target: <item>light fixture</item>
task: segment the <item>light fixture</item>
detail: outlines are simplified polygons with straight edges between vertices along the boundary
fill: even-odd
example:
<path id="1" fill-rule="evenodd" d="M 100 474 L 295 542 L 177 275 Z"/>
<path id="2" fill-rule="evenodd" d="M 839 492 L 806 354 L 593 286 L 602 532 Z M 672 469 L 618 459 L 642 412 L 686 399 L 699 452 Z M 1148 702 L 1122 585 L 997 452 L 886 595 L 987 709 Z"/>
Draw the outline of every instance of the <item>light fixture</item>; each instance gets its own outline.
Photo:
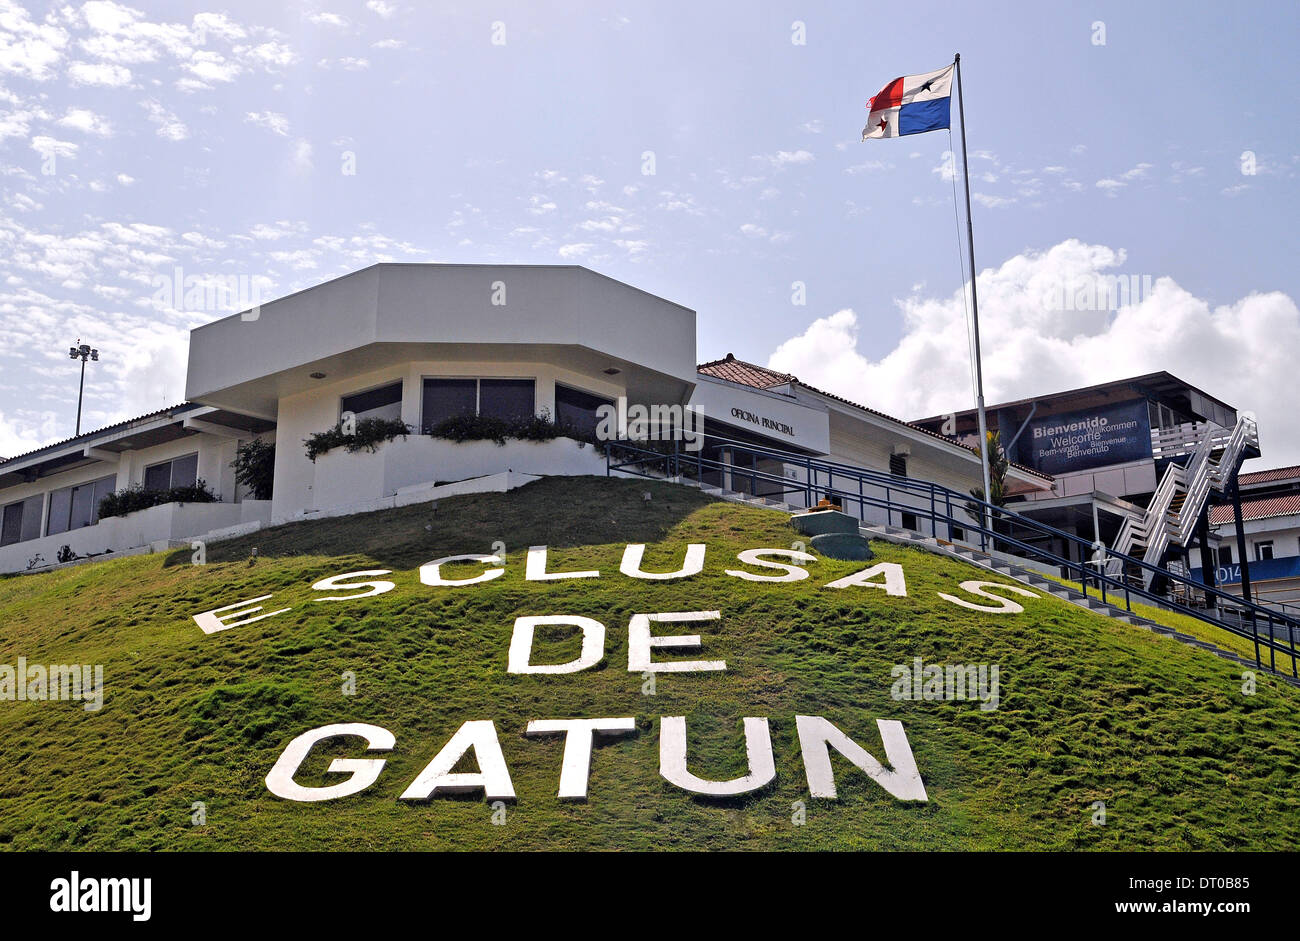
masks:
<path id="1" fill-rule="evenodd" d="M 92 348 L 88 345 L 82 343 L 78 337 L 78 344 L 69 348 L 70 359 L 80 359 L 82 363 L 78 399 L 76 426 L 75 435 L 79 436 L 84 386 L 85 365 L 87 361 L 98 361 L 98 350 Z"/>
<path id="2" fill-rule="evenodd" d="M 618 374 L 622 371 L 619 369 L 614 367 L 610 367 L 603 370 L 603 372 L 607 375 L 613 376 Z"/>
<path id="3" fill-rule="evenodd" d="M 326 374 L 322 372 L 313 372 L 310 374 L 310 378 L 318 380 L 326 377 Z"/>

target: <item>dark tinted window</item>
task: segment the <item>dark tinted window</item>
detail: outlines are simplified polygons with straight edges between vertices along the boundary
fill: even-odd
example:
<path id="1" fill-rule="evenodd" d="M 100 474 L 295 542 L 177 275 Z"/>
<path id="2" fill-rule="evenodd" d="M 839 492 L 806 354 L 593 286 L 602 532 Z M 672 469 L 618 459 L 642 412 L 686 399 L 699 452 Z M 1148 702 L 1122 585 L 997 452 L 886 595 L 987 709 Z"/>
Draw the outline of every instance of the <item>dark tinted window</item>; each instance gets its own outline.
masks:
<path id="1" fill-rule="evenodd" d="M 198 454 L 193 454 L 172 460 L 171 481 L 171 487 L 194 486 L 197 480 L 197 466 Z"/>
<path id="2" fill-rule="evenodd" d="M 94 524 L 99 520 L 98 508 L 100 499 L 114 490 L 117 476 L 111 475 L 87 483 L 54 491 L 50 494 L 50 506 L 47 536 Z"/>
<path id="3" fill-rule="evenodd" d="M 526 418 L 534 415 L 534 381 L 514 379 L 481 379 L 479 391 L 479 412 L 481 416 L 500 418 Z"/>
<path id="4" fill-rule="evenodd" d="M 20 541 L 22 531 L 23 503 L 19 502 L 4 507 L 2 518 L 0 522 L 0 546 L 13 544 Z"/>
<path id="5" fill-rule="evenodd" d="M 464 415 L 474 415 L 476 407 L 477 379 L 425 379 L 423 383 L 422 398 L 422 422 L 423 430 L 426 434 L 436 425 L 449 418 Z"/>
<path id="6" fill-rule="evenodd" d="M 611 400 L 586 392 L 557 384 L 555 389 L 556 421 L 562 427 L 571 427 L 575 433 L 585 436 L 594 436 L 599 421 L 597 410 L 603 405 L 613 405 Z"/>
<path id="7" fill-rule="evenodd" d="M 144 488 L 150 490 L 165 490 L 170 488 L 171 472 L 171 462 L 163 462 L 146 468 L 144 476 Z"/>
<path id="8" fill-rule="evenodd" d="M 357 419 L 368 418 L 401 419 L 402 382 L 398 382 L 390 385 L 345 396 L 341 399 L 341 412 L 352 412 Z"/>
<path id="9" fill-rule="evenodd" d="M 51 492 L 47 535 L 51 535 L 68 531 L 72 494 L 72 488 L 66 488 Z"/>

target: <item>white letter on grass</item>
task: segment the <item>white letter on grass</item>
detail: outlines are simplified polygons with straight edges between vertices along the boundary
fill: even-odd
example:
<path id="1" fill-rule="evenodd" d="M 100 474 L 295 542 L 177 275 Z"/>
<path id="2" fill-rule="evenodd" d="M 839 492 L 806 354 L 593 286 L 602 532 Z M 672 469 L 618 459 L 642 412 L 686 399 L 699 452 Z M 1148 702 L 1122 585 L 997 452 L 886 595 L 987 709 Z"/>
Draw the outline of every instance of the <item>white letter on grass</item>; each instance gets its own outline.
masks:
<path id="1" fill-rule="evenodd" d="M 546 572 L 547 564 L 547 546 L 531 546 L 527 551 L 526 572 L 526 580 L 533 581 L 542 581 L 575 578 L 593 578 L 599 576 L 599 572 L 594 570 L 559 573 L 550 573 Z"/>
<path id="2" fill-rule="evenodd" d="M 782 570 L 786 573 L 780 576 L 755 574 L 740 570 L 726 570 L 727 575 L 754 582 L 793 582 L 808 578 L 808 572 L 796 566 L 764 559 L 767 555 L 787 557 L 797 561 L 808 563 L 817 561 L 817 556 L 802 551 L 773 548 L 761 548 L 741 551 L 737 557 L 744 564 L 765 568 Z"/>
<path id="3" fill-rule="evenodd" d="M 940 592 L 937 594 L 944 600 L 970 610 L 994 613 L 1021 613 L 1024 609 L 1020 604 L 985 590 L 989 587 L 1001 588 L 1031 598 L 1039 598 L 1038 594 L 1015 585 L 986 581 L 973 580 L 960 583 L 960 588 L 975 595 L 998 602 L 995 606 L 978 605 L 960 598 Z"/>
<path id="4" fill-rule="evenodd" d="M 652 614 L 635 614 L 630 621 L 628 631 L 628 671 L 637 673 L 654 672 L 680 672 L 721 671 L 726 669 L 725 661 L 696 661 L 652 662 L 652 648 L 683 648 L 698 649 L 702 647 L 700 635 L 679 635 L 657 636 L 651 634 L 651 623 L 670 623 L 714 620 L 720 617 L 720 611 L 702 611 Z"/>
<path id="5" fill-rule="evenodd" d="M 440 574 L 440 568 L 443 564 L 460 561 L 473 561 L 491 563 L 495 566 L 504 566 L 504 559 L 498 555 L 465 554 L 446 557 L 421 565 L 419 571 L 420 580 L 424 585 L 437 586 L 461 586 L 485 582 L 500 577 L 506 570 L 502 567 L 489 568 L 477 576 L 465 579 L 443 579 Z"/>
<path id="6" fill-rule="evenodd" d="M 559 674 L 572 673 L 587 669 L 599 663 L 603 657 L 605 637 L 605 627 L 601 622 L 582 616 L 555 615 L 520 617 L 516 619 L 508 656 L 508 672 L 514 674 Z M 557 664 L 532 665 L 530 661 L 536 625 L 577 625 L 583 632 L 582 648 L 578 658 L 567 663 Z"/>
<path id="7" fill-rule="evenodd" d="M 747 717 L 743 719 L 749 773 L 742 777 L 723 782 L 708 781 L 697 777 L 687 770 L 686 717 L 662 717 L 660 727 L 660 774 L 666 780 L 690 792 L 715 797 L 735 796 L 759 789 L 775 778 L 775 767 L 767 719 Z"/>
<path id="8" fill-rule="evenodd" d="M 453 793 L 484 789 L 486 801 L 514 800 L 515 793 L 492 720 L 472 720 L 464 723 L 451 739 L 420 773 L 400 798 L 406 800 L 429 800 L 439 792 Z M 480 770 L 474 773 L 452 773 L 451 771 L 470 750 L 474 751 L 476 761 Z"/>
<path id="9" fill-rule="evenodd" d="M 623 735 L 635 732 L 635 717 L 615 718 L 553 720 L 531 720 L 527 726 L 526 735 L 533 737 L 561 734 L 566 735 L 558 795 L 560 799 L 585 800 L 587 796 L 591 755 L 593 746 L 594 732 L 606 735 Z"/>
<path id="10" fill-rule="evenodd" d="M 901 565 L 894 563 L 880 563 L 829 583 L 824 587 L 840 589 L 858 586 L 869 588 L 884 589 L 888 595 L 906 597 L 907 593 L 904 572 Z M 883 583 L 871 580 L 883 574 L 885 579 Z"/>
<path id="11" fill-rule="evenodd" d="M 350 778 L 338 784 L 320 787 L 307 787 L 299 785 L 294 781 L 294 776 L 314 745 L 322 741 L 344 736 L 355 736 L 366 739 L 368 751 L 389 751 L 395 746 L 395 736 L 383 727 L 362 723 L 342 723 L 324 726 L 299 735 L 289 743 L 265 779 L 268 789 L 274 794 L 285 799 L 302 802 L 322 801 L 346 796 L 360 792 L 375 782 L 385 763 L 385 759 L 334 758 L 328 769 L 329 773 L 350 773 Z"/>
<path id="12" fill-rule="evenodd" d="M 621 573 L 629 577 L 652 580 L 670 580 L 692 576 L 701 572 L 705 561 L 706 545 L 692 543 L 687 546 L 683 567 L 675 572 L 663 573 L 645 573 L 641 568 L 645 548 L 645 544 L 628 544 L 625 550 L 620 567 Z"/>
<path id="13" fill-rule="evenodd" d="M 901 722 L 893 720 L 876 720 L 887 758 L 893 770 L 888 770 L 856 743 L 823 717 L 796 716 L 796 725 L 810 792 L 813 797 L 835 799 L 837 795 L 830 755 L 832 747 L 900 801 L 928 801 L 927 796 Z"/>
<path id="14" fill-rule="evenodd" d="M 312 585 L 313 590 L 330 591 L 338 589 L 345 590 L 368 588 L 369 590 L 354 595 L 328 596 L 317 599 L 319 601 L 347 601 L 385 593 L 393 589 L 396 584 L 385 580 L 352 584 L 341 584 L 342 579 L 392 574 L 390 570 L 366 570 L 336 575 L 320 580 Z"/>

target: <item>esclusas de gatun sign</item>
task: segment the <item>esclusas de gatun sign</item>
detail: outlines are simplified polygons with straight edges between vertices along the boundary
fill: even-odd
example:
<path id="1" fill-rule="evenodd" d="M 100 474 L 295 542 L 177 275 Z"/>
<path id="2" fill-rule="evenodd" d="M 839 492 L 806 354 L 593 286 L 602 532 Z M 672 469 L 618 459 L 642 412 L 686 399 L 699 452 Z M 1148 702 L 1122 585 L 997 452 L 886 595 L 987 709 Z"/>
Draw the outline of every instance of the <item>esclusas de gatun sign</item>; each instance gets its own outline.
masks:
<path id="1" fill-rule="evenodd" d="M 357 794 L 377 783 L 387 761 L 378 755 L 395 749 L 397 737 L 382 726 L 361 722 L 339 722 L 306 730 L 287 743 L 264 781 L 271 794 L 293 802 L 323 802 Z M 814 798 L 838 797 L 830 752 L 834 750 L 897 800 L 925 803 L 927 793 L 901 721 L 880 718 L 875 722 L 883 748 L 883 763 L 825 717 L 796 715 L 796 731 L 809 791 Z M 515 800 L 515 790 L 494 721 L 487 719 L 466 720 L 399 797 L 405 801 L 426 801 L 452 794 L 479 792 L 489 802 Z M 596 667 L 605 658 L 605 625 L 590 617 L 560 614 L 516 617 L 505 667 L 509 674 L 574 675 Z M 687 770 L 687 724 L 683 716 L 662 716 L 659 721 L 659 773 L 663 779 L 689 793 L 719 799 L 758 791 L 776 779 L 775 761 L 766 717 L 743 717 L 747 774 L 725 781 L 704 780 Z M 705 624 L 722 618 L 718 610 L 634 614 L 627 625 L 629 673 L 714 673 L 728 670 L 725 660 L 657 661 L 655 649 L 704 650 L 702 635 L 660 633 L 664 624 Z M 532 719 L 523 731 L 527 737 L 563 736 L 565 740 L 556 798 L 585 801 L 595 739 L 638 734 L 634 716 Z M 421 585 L 462 590 L 502 577 L 506 562 L 502 555 L 471 553 L 440 558 L 419 567 Z M 818 557 L 796 549 L 758 548 L 739 552 L 736 559 L 747 568 L 725 569 L 725 575 L 755 583 L 790 583 L 811 577 L 805 566 Z M 342 573 L 314 582 L 312 589 L 323 593 L 315 603 L 346 603 L 393 591 L 397 584 L 381 578 L 393 571 L 376 569 Z M 943 601 L 973 611 L 1013 615 L 1025 611 L 1021 605 L 988 589 L 995 588 L 1035 599 L 1039 595 L 1020 586 L 997 582 L 965 581 L 958 588 L 977 600 L 937 591 Z M 334 759 L 327 771 L 348 776 L 338 783 L 324 786 L 301 785 L 294 778 L 315 745 L 342 737 L 365 742 L 357 757 Z M 288 612 L 288 607 L 265 612 L 263 604 L 274 596 L 264 595 L 191 616 L 204 634 L 215 634 Z M 907 597 L 906 577 L 901 564 L 881 562 L 825 584 L 827 590 L 874 589 L 896 597 Z M 533 641 L 537 626 L 570 626 L 581 633 L 581 653 L 567 663 L 533 663 Z M 628 544 L 619 571 L 629 578 L 664 581 L 688 578 L 703 571 L 706 544 L 688 544 L 682 567 L 675 572 L 645 572 L 641 566 L 645 544 Z M 600 577 L 599 570 L 549 572 L 546 546 L 533 546 L 526 552 L 525 579 L 536 582 Z M 479 563 L 479 573 L 462 579 L 445 576 L 444 565 Z M 477 772 L 453 772 L 466 756 L 472 756 Z M 910 675 L 896 684 L 911 685 Z"/>

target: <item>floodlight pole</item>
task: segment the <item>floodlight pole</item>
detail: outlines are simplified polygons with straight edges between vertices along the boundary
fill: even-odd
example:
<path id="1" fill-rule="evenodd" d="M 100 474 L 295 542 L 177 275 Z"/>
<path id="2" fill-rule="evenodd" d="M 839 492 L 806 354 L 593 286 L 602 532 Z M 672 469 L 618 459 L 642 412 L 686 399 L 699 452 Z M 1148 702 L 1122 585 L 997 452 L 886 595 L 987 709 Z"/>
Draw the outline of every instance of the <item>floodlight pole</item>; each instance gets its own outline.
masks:
<path id="1" fill-rule="evenodd" d="M 79 436 L 84 392 L 84 381 L 86 364 L 88 360 L 98 361 L 98 350 L 82 343 L 78 337 L 78 345 L 69 348 L 70 359 L 81 359 L 80 381 L 79 388 L 75 436 Z"/>
<path id="2" fill-rule="evenodd" d="M 978 316 L 975 258 L 973 243 L 973 225 L 971 215 L 971 203 L 964 108 L 964 84 L 961 79 L 960 64 L 960 53 L 954 59 L 957 82 L 965 190 L 965 202 L 967 214 L 968 244 L 970 266 L 974 354 L 974 367 L 977 391 L 977 406 L 984 499 L 985 504 L 992 504 L 993 496 L 991 491 L 990 472 L 991 459 L 987 427 L 982 374 L 981 349 Z M 984 529 L 991 530 L 990 508 L 986 505 L 983 509 Z"/>

